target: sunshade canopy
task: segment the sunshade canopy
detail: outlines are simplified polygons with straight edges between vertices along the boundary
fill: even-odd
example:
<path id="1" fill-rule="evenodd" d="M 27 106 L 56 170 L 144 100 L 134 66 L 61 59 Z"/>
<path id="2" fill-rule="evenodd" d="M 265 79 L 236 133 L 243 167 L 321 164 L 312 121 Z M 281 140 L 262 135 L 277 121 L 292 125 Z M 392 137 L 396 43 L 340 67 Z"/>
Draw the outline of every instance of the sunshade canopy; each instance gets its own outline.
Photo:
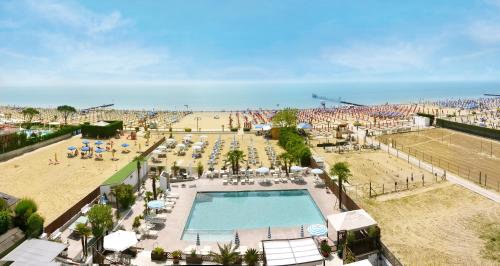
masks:
<path id="1" fill-rule="evenodd" d="M 265 256 L 266 264 L 269 265 L 293 265 L 309 263 L 322 261 L 323 257 L 319 252 L 318 248 L 312 238 L 300 238 L 302 239 L 284 240 L 271 240 L 262 242 Z"/>
<path id="2" fill-rule="evenodd" d="M 355 210 L 331 215 L 330 214 L 327 218 L 329 222 L 337 232 L 340 231 L 350 231 L 363 229 L 378 224 L 366 211 L 362 209 Z"/>
<path id="3" fill-rule="evenodd" d="M 119 252 L 126 250 L 128 248 L 137 244 L 137 238 L 135 232 L 126 231 L 122 230 L 118 230 L 118 231 L 112 233 L 104 237 L 104 249 L 112 251 Z"/>
<path id="4" fill-rule="evenodd" d="M 66 244 L 46 240 L 36 239 L 30 239 L 26 240 L 4 257 L 0 259 L 0 261 L 11 261 L 18 265 L 47 265 L 53 261 L 66 247 Z"/>

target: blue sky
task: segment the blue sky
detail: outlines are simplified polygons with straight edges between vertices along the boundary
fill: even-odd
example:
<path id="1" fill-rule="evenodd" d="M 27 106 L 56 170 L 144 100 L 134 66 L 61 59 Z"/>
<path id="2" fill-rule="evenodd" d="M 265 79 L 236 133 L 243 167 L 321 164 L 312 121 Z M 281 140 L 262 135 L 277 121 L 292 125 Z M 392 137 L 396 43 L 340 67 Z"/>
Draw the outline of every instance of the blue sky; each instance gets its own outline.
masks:
<path id="1" fill-rule="evenodd" d="M 278 1 L 157 1 L 89 0 L 85 1 L 29 0 L 1 0 L 0 8 L 0 86 L 27 85 L 116 84 L 156 84 L 182 82 L 295 82 L 340 81 L 429 81 L 452 80 L 500 80 L 500 0 L 455 0 L 443 1 L 435 0 L 403 1 L 399 0 L 303 1 L 286 0 Z"/>

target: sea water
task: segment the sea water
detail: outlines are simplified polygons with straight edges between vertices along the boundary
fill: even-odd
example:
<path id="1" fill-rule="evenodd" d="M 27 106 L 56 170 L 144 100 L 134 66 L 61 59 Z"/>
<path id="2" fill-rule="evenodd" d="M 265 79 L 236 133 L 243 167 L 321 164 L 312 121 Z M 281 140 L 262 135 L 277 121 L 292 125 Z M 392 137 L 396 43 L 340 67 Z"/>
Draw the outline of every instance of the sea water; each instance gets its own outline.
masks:
<path id="1" fill-rule="evenodd" d="M 329 83 L 253 82 L 214 82 L 216 83 L 174 84 L 147 86 L 81 86 L 59 87 L 0 87 L 0 105 L 17 105 L 41 107 L 54 107 L 62 104 L 66 104 L 81 108 L 91 107 L 103 104 L 113 103 L 117 109 L 158 110 L 207 110 L 211 111 L 256 109 L 260 108 L 273 109 L 286 107 L 309 108 L 320 107 L 321 100 L 311 98 L 313 93 L 334 100 L 325 102 L 328 106 L 335 105 L 339 98 L 345 101 L 364 104 L 405 103 L 444 99 L 471 98 L 481 97 L 485 93 L 500 94 L 500 83 L 490 82 L 349 82 Z"/>

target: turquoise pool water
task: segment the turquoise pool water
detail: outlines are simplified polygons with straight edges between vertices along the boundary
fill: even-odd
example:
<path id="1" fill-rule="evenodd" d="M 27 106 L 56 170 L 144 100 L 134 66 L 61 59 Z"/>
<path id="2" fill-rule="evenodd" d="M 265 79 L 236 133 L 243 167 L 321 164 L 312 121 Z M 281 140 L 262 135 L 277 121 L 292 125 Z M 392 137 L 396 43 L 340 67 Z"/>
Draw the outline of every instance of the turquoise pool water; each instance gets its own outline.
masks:
<path id="1" fill-rule="evenodd" d="M 324 223 L 324 217 L 307 190 L 278 190 L 274 191 L 255 191 L 233 192 L 198 192 L 192 207 L 190 215 L 186 224 L 182 239 L 187 240 L 195 240 L 198 232 L 202 241 L 220 241 L 231 240 L 234 236 L 234 230 L 249 229 L 283 227 L 300 227 L 301 224 L 306 226 L 310 224 Z"/>

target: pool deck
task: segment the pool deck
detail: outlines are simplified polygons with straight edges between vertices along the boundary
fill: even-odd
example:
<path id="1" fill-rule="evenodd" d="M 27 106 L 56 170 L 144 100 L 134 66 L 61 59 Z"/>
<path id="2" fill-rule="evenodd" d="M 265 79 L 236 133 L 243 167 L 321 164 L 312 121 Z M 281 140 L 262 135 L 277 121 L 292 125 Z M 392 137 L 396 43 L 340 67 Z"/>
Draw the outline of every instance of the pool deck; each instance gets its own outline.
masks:
<path id="1" fill-rule="evenodd" d="M 313 182 L 313 176 L 305 177 L 307 184 L 283 183 L 266 186 L 261 185 L 257 182 L 253 185 L 222 185 L 222 179 L 201 179 L 189 182 L 185 182 L 186 188 L 176 187 L 172 187 L 172 191 L 180 195 L 172 212 L 167 214 L 167 220 L 164 227 L 160 230 L 156 239 L 145 239 L 139 242 L 138 246 L 151 251 L 155 246 L 160 246 L 168 250 L 184 250 L 187 246 L 195 244 L 194 242 L 181 239 L 185 225 L 188 219 L 197 192 L 218 191 L 271 190 L 298 189 L 307 189 L 325 218 L 329 215 L 340 212 L 336 206 L 337 199 L 332 193 L 327 193 L 325 188 L 315 188 Z M 258 249 L 260 241 L 267 239 L 267 228 L 250 230 L 238 230 L 241 244 L 240 245 Z M 272 239 L 296 238 L 300 236 L 300 227 L 294 228 L 271 228 Z M 144 209 L 142 200 L 134 205 L 131 215 L 124 220 L 123 225 L 126 230 L 132 230 L 132 224 L 134 217 L 141 214 Z M 201 240 L 201 246 L 210 245 L 214 251 L 217 247 L 217 243 Z M 149 189 L 152 185 L 148 182 L 145 187 Z M 194 184 L 197 186 L 190 188 L 189 186 Z M 307 237 L 307 231 L 305 228 L 305 233 Z"/>

